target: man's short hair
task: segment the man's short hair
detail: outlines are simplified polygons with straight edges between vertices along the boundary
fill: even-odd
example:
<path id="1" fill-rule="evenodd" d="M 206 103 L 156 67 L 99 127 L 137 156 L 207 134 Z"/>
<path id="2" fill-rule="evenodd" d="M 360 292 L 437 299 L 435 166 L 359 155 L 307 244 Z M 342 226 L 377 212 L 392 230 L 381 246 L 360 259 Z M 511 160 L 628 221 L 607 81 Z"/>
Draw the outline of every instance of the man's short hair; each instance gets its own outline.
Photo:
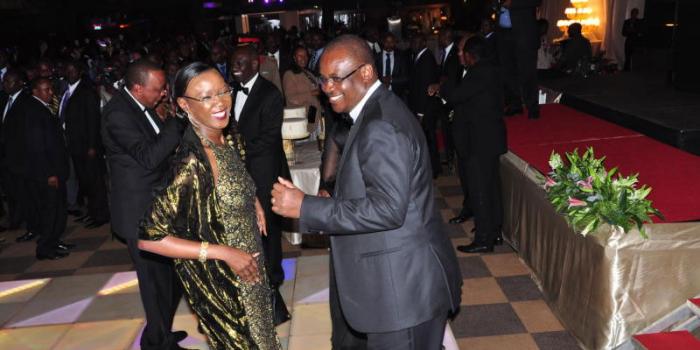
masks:
<path id="1" fill-rule="evenodd" d="M 52 84 L 51 80 L 48 78 L 43 77 L 40 77 L 33 79 L 30 85 L 30 88 L 33 90 L 37 88 L 40 84 L 45 83 Z"/>
<path id="2" fill-rule="evenodd" d="M 489 59 L 488 54 L 489 54 L 486 41 L 483 37 L 479 36 L 474 36 L 466 40 L 463 51 L 475 57 L 480 61 L 484 59 Z"/>
<path id="3" fill-rule="evenodd" d="M 349 34 L 345 34 L 336 38 L 326 45 L 324 51 L 324 55 L 329 52 L 335 49 L 341 48 L 345 50 L 353 57 L 359 61 L 358 63 L 374 65 L 374 58 L 369 47 L 364 40 L 358 36 Z"/>
<path id="4" fill-rule="evenodd" d="M 147 59 L 140 59 L 130 64 L 127 68 L 125 79 L 125 85 L 128 89 L 132 89 L 135 85 L 139 85 L 144 86 L 147 84 L 150 72 L 156 71 L 160 71 L 163 69 L 161 67 Z"/>

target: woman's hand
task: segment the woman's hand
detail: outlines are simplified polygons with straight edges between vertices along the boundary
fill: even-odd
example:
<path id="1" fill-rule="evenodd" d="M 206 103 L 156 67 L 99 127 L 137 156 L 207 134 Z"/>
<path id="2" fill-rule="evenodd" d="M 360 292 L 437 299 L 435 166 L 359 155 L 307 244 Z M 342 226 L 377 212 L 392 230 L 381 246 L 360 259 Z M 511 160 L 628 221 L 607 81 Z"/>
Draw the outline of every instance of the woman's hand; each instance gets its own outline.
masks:
<path id="1" fill-rule="evenodd" d="M 260 282 L 260 275 L 256 258 L 261 254 L 259 253 L 249 254 L 237 248 L 222 246 L 222 247 L 227 248 L 222 260 L 245 282 L 256 284 Z"/>
<path id="2" fill-rule="evenodd" d="M 266 221 L 264 210 L 263 210 L 261 205 L 258 199 L 256 197 L 255 206 L 256 216 L 257 220 L 257 224 L 260 232 L 262 236 L 267 236 Z"/>

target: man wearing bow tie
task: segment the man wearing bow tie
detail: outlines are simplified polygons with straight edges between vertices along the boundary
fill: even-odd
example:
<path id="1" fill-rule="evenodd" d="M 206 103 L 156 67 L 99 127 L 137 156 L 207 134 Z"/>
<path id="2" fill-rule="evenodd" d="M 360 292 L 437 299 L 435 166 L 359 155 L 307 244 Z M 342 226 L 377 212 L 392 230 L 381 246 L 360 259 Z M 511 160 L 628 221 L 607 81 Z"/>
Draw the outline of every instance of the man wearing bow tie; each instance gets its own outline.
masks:
<path id="1" fill-rule="evenodd" d="M 163 122 L 152 109 L 166 96 L 166 80 L 164 70 L 147 60 L 141 60 L 129 65 L 125 76 L 126 86 L 118 91 L 104 108 L 102 120 L 102 138 L 111 172 L 111 206 L 112 230 L 119 236 L 127 241 L 129 253 L 136 269 L 140 293 L 146 316 L 146 324 L 140 342 L 141 349 L 163 350 L 182 349 L 176 344 L 187 336 L 185 332 L 171 332 L 175 310 L 182 294 L 182 290 L 170 260 L 140 251 L 137 245 L 139 223 L 152 200 L 152 193 L 169 169 L 169 159 L 179 143 L 184 126 L 183 122 L 171 116 Z"/>
<path id="2" fill-rule="evenodd" d="M 234 120 L 230 123 L 237 128 L 244 140 L 246 157 L 245 164 L 256 185 L 256 194 L 265 212 L 267 224 L 267 236 L 262 237 L 263 247 L 265 254 L 270 285 L 274 289 L 273 306 L 276 325 L 290 318 L 279 291 L 279 286 L 284 282 L 284 272 L 282 268 L 281 227 L 281 218 L 271 212 L 271 190 L 278 176 L 290 177 L 286 159 L 282 145 L 281 129 L 284 103 L 281 93 L 274 85 L 259 74 L 259 63 L 257 53 L 252 46 L 243 46 L 235 49 L 231 60 L 236 92 L 234 106 Z"/>

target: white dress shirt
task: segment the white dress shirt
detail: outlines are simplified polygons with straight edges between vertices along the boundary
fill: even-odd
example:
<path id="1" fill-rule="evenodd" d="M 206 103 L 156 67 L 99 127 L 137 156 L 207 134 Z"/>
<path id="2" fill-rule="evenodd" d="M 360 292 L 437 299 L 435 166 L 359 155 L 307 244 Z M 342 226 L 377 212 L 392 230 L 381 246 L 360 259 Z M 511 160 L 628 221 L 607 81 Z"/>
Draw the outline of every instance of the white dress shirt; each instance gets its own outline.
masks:
<path id="1" fill-rule="evenodd" d="M 66 104 L 75 91 L 78 85 L 80 84 L 81 80 L 79 80 L 74 83 L 68 85 L 68 88 L 64 93 L 60 101 L 59 108 L 59 115 L 61 115 L 64 109 Z"/>
<path id="2" fill-rule="evenodd" d="M 22 90 L 19 90 L 19 91 L 12 95 L 8 97 L 8 100 L 5 106 L 5 108 L 2 115 L 2 121 L 4 124 L 5 118 L 11 107 L 15 102 Z"/>
<path id="3" fill-rule="evenodd" d="M 364 96 L 354 108 L 348 113 L 355 123 L 367 101 L 377 89 L 381 86 L 381 82 L 378 80 L 373 83 L 373 84 L 368 90 Z"/>
<path id="4" fill-rule="evenodd" d="M 128 89 L 124 89 L 127 93 L 132 99 L 139 107 L 144 113 L 147 119 L 157 135 L 161 132 L 159 128 L 149 113 L 143 105 L 132 95 Z"/>
<path id="5" fill-rule="evenodd" d="M 444 51 L 444 55 L 442 58 L 441 66 L 442 65 L 444 65 L 446 61 L 447 57 L 448 57 L 451 50 L 454 45 L 454 43 L 450 43 L 447 47 L 445 47 Z"/>
<path id="6" fill-rule="evenodd" d="M 415 61 L 416 63 L 425 52 L 427 49 L 428 48 L 424 48 L 416 55 L 414 63 Z"/>
<path id="7" fill-rule="evenodd" d="M 239 121 L 241 113 L 246 101 L 247 101 L 248 95 L 239 90 L 236 94 L 236 97 L 234 107 L 234 116 L 236 121 Z M 243 88 L 247 88 L 249 94 L 252 90 L 252 88 L 257 79 L 259 75 L 257 72 L 248 82 L 243 85 Z"/>
<path id="8" fill-rule="evenodd" d="M 6 66 L 1 69 L 0 70 L 0 81 L 1 83 L 3 79 L 5 74 L 7 71 L 7 66 Z"/>

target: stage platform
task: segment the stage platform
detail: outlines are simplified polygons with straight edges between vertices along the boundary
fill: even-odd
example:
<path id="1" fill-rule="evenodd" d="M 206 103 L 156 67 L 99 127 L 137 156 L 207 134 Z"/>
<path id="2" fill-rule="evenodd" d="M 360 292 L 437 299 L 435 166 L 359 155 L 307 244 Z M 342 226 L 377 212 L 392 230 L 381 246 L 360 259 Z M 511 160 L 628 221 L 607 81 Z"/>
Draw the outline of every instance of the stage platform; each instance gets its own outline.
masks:
<path id="1" fill-rule="evenodd" d="M 540 81 L 540 85 L 548 89 L 562 93 L 560 103 L 597 117 L 644 134 L 662 142 L 700 156 L 700 94 L 674 90 L 667 81 L 666 74 L 662 72 L 633 72 L 596 76 L 587 78 L 577 77 L 566 77 Z"/>

